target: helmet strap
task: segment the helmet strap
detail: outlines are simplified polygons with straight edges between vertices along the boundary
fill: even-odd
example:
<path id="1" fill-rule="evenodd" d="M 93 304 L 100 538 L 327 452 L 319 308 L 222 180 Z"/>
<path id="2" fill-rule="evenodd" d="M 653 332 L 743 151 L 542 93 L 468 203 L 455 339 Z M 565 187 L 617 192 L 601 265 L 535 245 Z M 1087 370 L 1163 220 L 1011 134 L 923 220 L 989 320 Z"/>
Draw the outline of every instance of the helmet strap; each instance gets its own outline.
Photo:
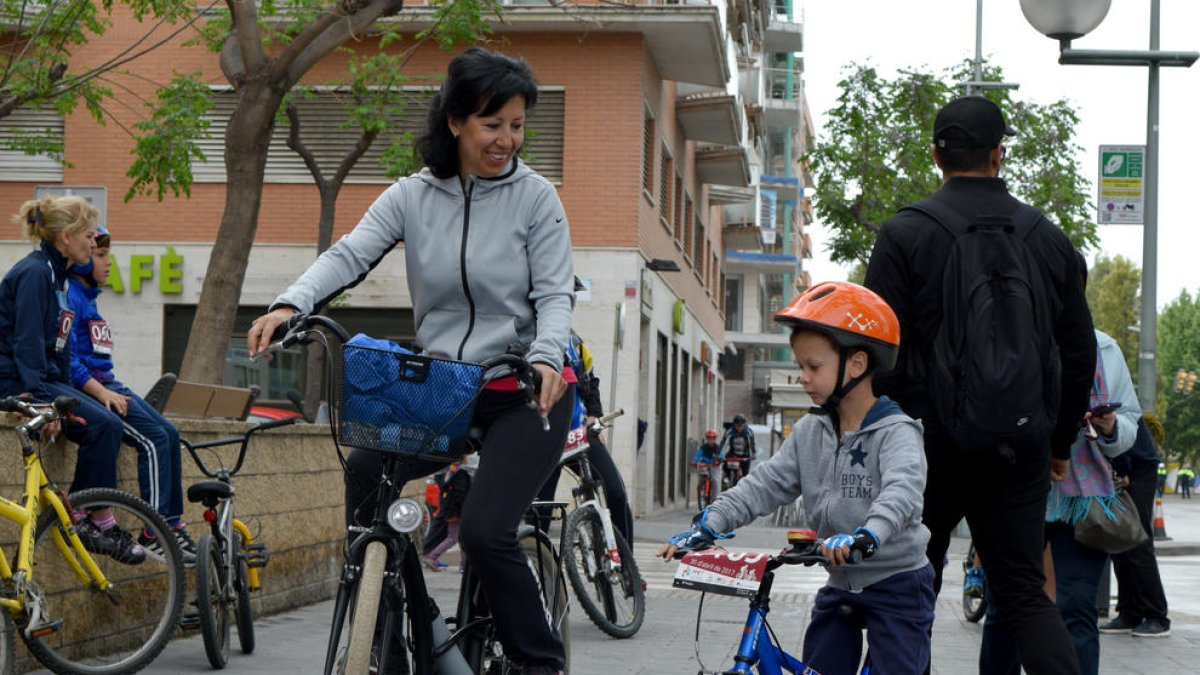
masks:
<path id="1" fill-rule="evenodd" d="M 838 407 L 845 396 L 868 377 L 874 371 L 874 364 L 870 363 L 867 368 L 862 374 L 843 383 L 850 349 L 840 346 L 836 381 L 838 385 L 821 407 L 830 417 L 833 423 L 835 436 L 838 440 L 839 446 L 841 441 L 840 418 L 838 411 Z"/>

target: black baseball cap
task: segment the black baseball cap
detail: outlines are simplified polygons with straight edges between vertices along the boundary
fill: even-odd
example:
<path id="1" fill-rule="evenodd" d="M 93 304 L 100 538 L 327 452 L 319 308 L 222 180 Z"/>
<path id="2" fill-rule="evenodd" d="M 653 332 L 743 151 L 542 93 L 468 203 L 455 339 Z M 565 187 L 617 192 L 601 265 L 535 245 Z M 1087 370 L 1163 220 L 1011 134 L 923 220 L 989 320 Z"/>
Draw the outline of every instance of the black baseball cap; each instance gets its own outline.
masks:
<path id="1" fill-rule="evenodd" d="M 934 126 L 934 145 L 941 149 L 964 149 L 984 147 L 993 147 L 1000 143 L 1004 136 L 1011 136 L 1018 133 L 1008 125 L 1000 109 L 996 104 L 981 96 L 965 96 L 953 100 L 942 108 L 936 116 Z"/>

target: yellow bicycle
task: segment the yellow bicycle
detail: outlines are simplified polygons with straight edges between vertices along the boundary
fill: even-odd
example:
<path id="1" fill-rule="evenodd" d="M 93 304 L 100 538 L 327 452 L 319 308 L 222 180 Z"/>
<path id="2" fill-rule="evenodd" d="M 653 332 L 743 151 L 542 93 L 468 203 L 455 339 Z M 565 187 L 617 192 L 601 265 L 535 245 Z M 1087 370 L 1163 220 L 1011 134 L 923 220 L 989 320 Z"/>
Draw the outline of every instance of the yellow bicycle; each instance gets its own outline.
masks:
<path id="1" fill-rule="evenodd" d="M 164 648 L 179 620 L 185 584 L 181 553 L 167 524 L 148 504 L 134 496 L 115 489 L 95 488 L 64 495 L 43 468 L 42 453 L 49 447 L 48 434 L 38 433 L 57 420 L 64 423 L 79 400 L 62 396 L 49 405 L 37 404 L 25 397 L 0 398 L 0 411 L 17 413 L 29 419 L 16 427 L 24 463 L 24 491 L 19 503 L 0 497 L 0 517 L 21 526 L 17 553 L 11 566 L 8 555 L 0 548 L 0 603 L 15 630 L 4 630 L 0 640 L 0 672 L 12 672 L 13 632 L 19 633 L 33 656 L 53 672 L 110 675 L 136 672 L 151 662 Z M 156 536 L 166 545 L 160 555 L 130 544 L 127 539 L 141 533 Z M 111 513 L 116 525 L 104 524 Z"/>

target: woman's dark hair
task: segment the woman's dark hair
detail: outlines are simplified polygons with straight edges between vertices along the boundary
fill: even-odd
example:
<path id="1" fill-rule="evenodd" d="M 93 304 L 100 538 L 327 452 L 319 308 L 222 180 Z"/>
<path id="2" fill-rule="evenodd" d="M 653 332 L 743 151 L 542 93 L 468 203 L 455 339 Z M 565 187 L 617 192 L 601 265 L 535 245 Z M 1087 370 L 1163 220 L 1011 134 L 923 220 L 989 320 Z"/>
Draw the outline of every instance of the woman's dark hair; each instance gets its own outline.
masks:
<path id="1" fill-rule="evenodd" d="M 513 58 L 478 47 L 472 47 L 449 63 L 447 75 L 439 91 L 432 99 L 427 119 L 427 131 L 417 142 L 417 149 L 433 175 L 439 178 L 448 178 L 459 174 L 459 159 L 457 142 L 449 127 L 449 118 L 465 119 L 473 114 L 492 115 L 515 96 L 523 96 L 527 110 L 535 107 L 538 92 L 532 69 L 525 60 Z"/>

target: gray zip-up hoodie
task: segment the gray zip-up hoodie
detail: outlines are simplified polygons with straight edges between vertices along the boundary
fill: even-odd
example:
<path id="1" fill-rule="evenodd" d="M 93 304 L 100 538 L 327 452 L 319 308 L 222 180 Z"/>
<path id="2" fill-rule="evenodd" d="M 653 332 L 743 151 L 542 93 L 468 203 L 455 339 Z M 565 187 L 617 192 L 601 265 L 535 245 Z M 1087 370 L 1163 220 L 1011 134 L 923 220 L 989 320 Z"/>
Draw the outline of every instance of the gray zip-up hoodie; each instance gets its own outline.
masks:
<path id="1" fill-rule="evenodd" d="M 758 465 L 733 488 L 722 493 L 710 507 L 706 523 L 718 532 L 729 532 L 803 495 L 808 521 L 822 539 L 840 533 L 848 534 L 863 525 L 880 538 L 877 553 L 870 559 L 829 572 L 829 586 L 847 590 L 859 590 L 895 574 L 921 568 L 928 563 L 925 551 L 931 534 L 921 522 L 926 465 L 921 424 L 905 415 L 896 403 L 881 396 L 868 413 L 858 431 L 844 435 L 842 445 L 838 444 L 830 418 L 822 413 L 809 413 L 797 423 L 777 454 Z"/>
<path id="2" fill-rule="evenodd" d="M 464 185 L 457 176 L 439 180 L 427 168 L 390 186 L 376 200 L 356 227 L 317 259 L 303 275 L 273 302 L 272 307 L 290 306 L 302 312 L 315 311 L 344 290 L 358 284 L 398 242 L 404 242 L 407 276 L 417 328 L 416 341 L 426 352 L 477 363 L 519 345 L 530 362 L 542 362 L 561 370 L 574 302 L 572 252 L 568 222 L 557 192 L 551 183 L 517 159 L 509 172 L 493 179 L 470 176 Z"/>

